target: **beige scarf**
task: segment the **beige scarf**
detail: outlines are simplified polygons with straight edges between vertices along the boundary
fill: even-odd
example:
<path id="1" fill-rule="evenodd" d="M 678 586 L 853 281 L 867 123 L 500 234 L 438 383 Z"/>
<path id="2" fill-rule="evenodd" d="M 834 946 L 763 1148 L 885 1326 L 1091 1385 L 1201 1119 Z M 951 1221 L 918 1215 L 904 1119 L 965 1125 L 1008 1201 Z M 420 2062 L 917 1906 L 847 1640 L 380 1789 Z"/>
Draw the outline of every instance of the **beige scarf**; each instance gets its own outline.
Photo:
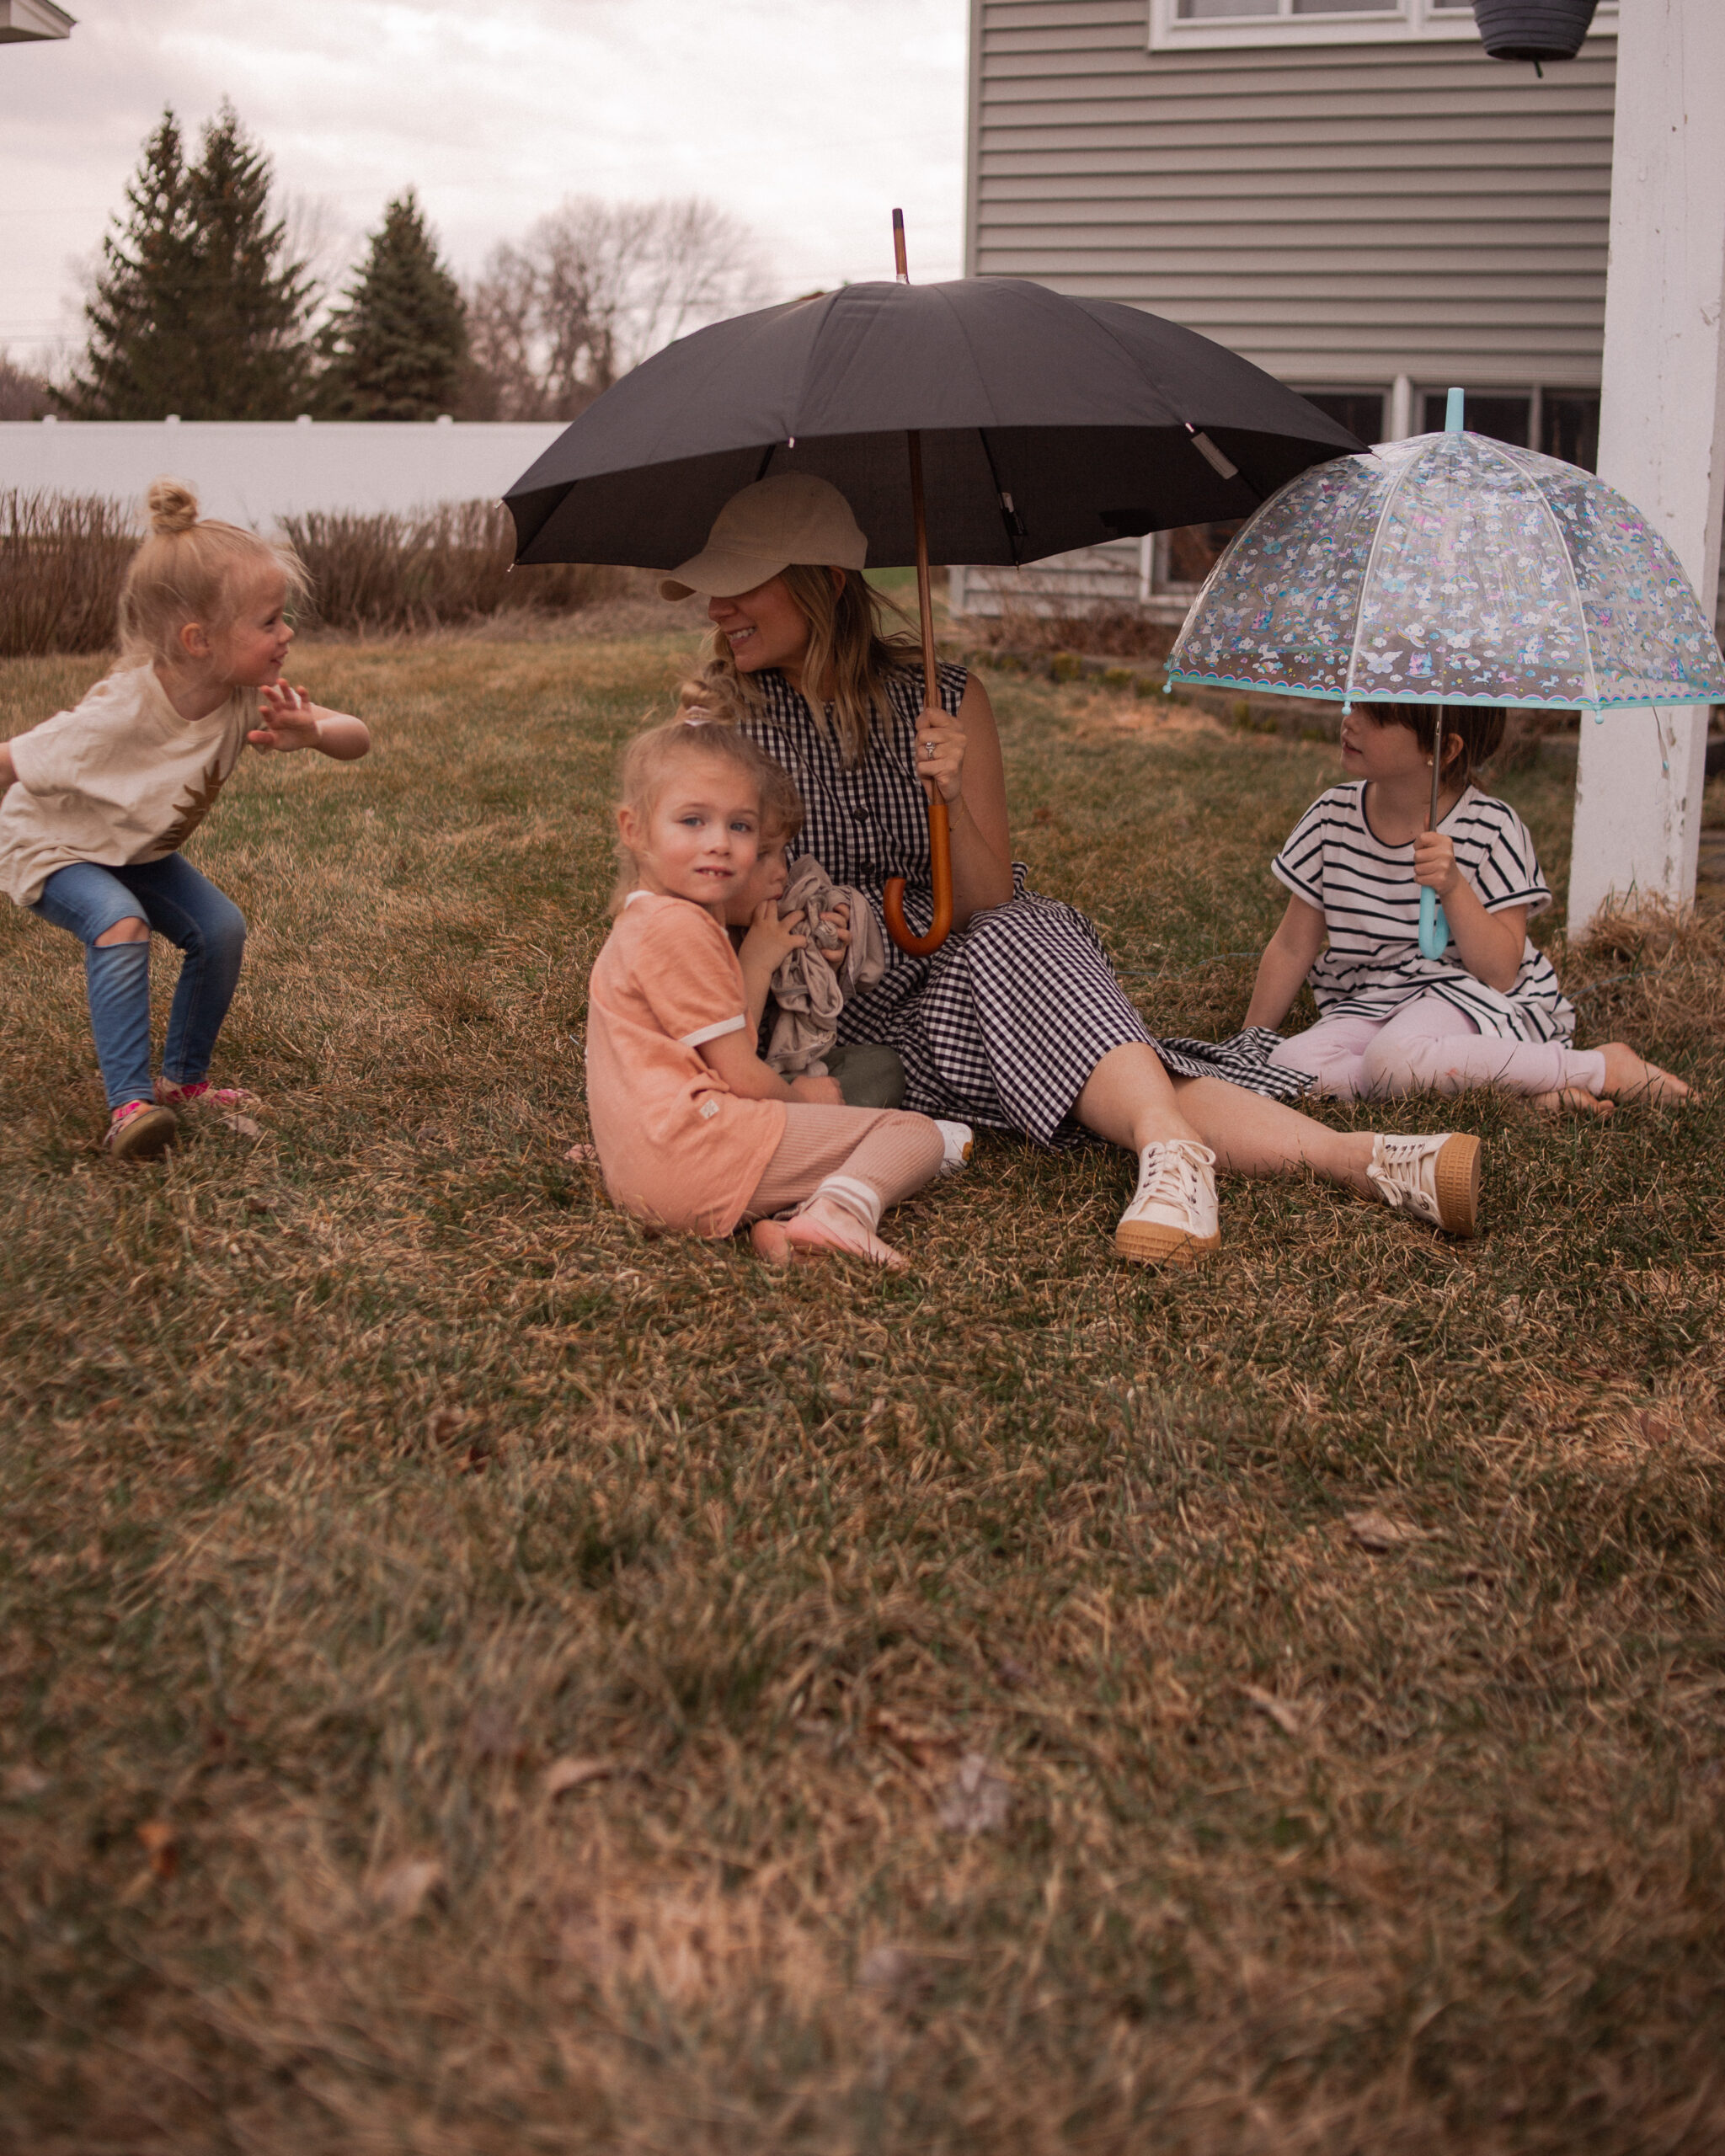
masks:
<path id="1" fill-rule="evenodd" d="M 836 1043 L 838 1016 L 848 998 L 880 981 L 885 969 L 885 951 L 879 925 L 862 892 L 853 888 L 832 885 L 819 860 L 805 855 L 797 862 L 778 909 L 781 919 L 793 922 L 809 939 L 804 947 L 788 954 L 772 977 L 772 993 L 778 1009 L 766 1060 L 780 1075 L 825 1075 L 825 1057 Z M 836 969 L 823 953 L 838 947 L 839 933 L 822 916 L 841 907 L 848 910 L 851 942 Z"/>

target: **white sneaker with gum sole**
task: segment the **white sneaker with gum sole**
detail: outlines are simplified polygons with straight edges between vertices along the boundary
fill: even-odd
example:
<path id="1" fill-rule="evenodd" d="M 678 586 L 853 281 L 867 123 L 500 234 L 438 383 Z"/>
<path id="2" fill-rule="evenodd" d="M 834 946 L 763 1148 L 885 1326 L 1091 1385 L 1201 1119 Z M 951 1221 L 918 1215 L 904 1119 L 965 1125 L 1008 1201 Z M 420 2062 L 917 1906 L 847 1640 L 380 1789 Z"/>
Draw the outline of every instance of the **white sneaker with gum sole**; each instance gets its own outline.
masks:
<path id="1" fill-rule="evenodd" d="M 1214 1152 L 1195 1141 L 1170 1140 L 1150 1145 L 1142 1150 L 1138 1189 L 1119 1220 L 1114 1238 L 1117 1254 L 1129 1260 L 1146 1264 L 1190 1264 L 1219 1249 L 1220 1239 Z"/>
<path id="2" fill-rule="evenodd" d="M 1458 1133 L 1406 1137 L 1377 1135 L 1367 1173 L 1371 1182 L 1391 1209 L 1405 1211 L 1459 1238 L 1472 1237 L 1477 1232 L 1481 1173 L 1481 1144 L 1477 1137 Z"/>

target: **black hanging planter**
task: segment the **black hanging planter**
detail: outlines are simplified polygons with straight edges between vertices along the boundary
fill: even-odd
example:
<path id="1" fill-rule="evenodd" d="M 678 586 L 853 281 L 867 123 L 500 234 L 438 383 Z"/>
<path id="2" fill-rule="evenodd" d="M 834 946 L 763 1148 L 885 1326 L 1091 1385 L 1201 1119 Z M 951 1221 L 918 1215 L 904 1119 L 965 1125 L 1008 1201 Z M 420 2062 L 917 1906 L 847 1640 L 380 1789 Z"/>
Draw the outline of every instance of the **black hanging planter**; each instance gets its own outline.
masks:
<path id="1" fill-rule="evenodd" d="M 1487 52 L 1494 59 L 1540 62 L 1573 59 L 1578 53 L 1594 13 L 1597 0 L 1473 0 L 1476 21 Z"/>

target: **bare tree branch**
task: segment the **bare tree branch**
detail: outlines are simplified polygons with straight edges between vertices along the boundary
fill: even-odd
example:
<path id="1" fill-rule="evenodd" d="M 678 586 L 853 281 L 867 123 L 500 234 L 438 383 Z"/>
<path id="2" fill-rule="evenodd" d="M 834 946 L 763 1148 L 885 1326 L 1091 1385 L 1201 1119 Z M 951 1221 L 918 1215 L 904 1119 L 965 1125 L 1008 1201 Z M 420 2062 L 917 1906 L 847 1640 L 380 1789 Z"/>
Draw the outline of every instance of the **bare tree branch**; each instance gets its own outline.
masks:
<path id="1" fill-rule="evenodd" d="M 520 246 L 499 245 L 467 296 L 475 382 L 469 405 L 477 415 L 507 418 L 570 418 L 643 359 L 676 338 L 760 302 L 766 282 L 761 250 L 750 230 L 727 212 L 698 198 L 619 204 L 575 196 L 537 222 Z"/>

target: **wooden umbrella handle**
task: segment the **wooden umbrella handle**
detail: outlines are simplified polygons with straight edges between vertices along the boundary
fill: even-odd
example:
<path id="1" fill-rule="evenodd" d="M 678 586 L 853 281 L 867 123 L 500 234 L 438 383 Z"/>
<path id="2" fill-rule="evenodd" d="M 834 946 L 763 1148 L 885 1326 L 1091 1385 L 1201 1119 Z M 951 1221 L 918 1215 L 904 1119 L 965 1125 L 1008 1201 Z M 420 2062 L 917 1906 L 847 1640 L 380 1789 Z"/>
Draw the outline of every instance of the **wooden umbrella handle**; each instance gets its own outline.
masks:
<path id="1" fill-rule="evenodd" d="M 902 877 L 889 878 L 885 884 L 882 907 L 887 928 L 896 945 L 910 955 L 928 955 L 940 947 L 951 931 L 953 909 L 948 805 L 937 796 L 928 803 L 933 911 L 930 929 L 927 936 L 918 937 L 910 929 L 904 915 L 902 901 L 906 880 Z"/>
<path id="2" fill-rule="evenodd" d="M 887 929 L 896 946 L 911 955 L 927 955 L 941 947 L 952 930 L 953 912 L 948 805 L 936 791 L 927 803 L 933 912 L 928 933 L 919 937 L 910 930 L 903 912 L 904 878 L 890 878 L 885 884 L 883 910 Z M 920 620 L 925 681 L 925 707 L 939 709 L 939 687 L 934 638 L 920 434 L 913 430 L 907 435 L 916 544 Z M 895 211 L 895 230 L 901 275 L 903 272 L 902 228 Z"/>

